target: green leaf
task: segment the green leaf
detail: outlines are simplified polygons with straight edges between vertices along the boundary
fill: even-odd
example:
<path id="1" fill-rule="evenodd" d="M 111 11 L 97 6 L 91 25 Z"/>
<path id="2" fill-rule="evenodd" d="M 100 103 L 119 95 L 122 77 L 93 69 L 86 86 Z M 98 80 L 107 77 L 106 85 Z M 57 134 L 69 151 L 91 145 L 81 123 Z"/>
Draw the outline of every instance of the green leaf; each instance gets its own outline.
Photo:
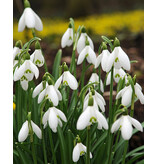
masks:
<path id="1" fill-rule="evenodd" d="M 130 159 L 126 164 L 134 164 L 137 159 L 138 161 L 138 159 L 143 157 L 144 155 L 144 153 L 142 153 Z"/>
<path id="2" fill-rule="evenodd" d="M 58 126 L 57 130 L 58 128 L 58 135 L 60 143 L 61 154 L 62 164 L 68 164 L 67 157 L 67 153 L 65 152 L 67 152 L 65 140 L 63 133 L 63 132 L 60 126 Z"/>
<path id="3" fill-rule="evenodd" d="M 102 36 L 102 39 L 110 45 L 112 51 L 114 48 L 114 47 L 112 43 L 106 36 Z"/>
<path id="4" fill-rule="evenodd" d="M 56 81 L 59 77 L 59 68 L 61 61 L 62 54 L 62 50 L 60 49 L 59 49 L 56 55 L 54 62 L 52 72 L 53 77 L 54 75 L 54 77 Z"/>

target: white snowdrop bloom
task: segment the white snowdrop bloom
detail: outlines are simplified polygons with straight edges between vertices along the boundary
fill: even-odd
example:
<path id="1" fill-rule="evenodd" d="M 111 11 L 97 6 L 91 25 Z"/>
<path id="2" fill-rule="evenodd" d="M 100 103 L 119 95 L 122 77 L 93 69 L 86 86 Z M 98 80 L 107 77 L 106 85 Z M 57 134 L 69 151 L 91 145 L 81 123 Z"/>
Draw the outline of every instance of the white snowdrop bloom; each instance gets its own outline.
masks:
<path id="1" fill-rule="evenodd" d="M 13 49 L 13 61 L 14 61 L 17 54 L 20 54 L 21 50 L 20 48 L 15 46 Z"/>
<path id="2" fill-rule="evenodd" d="M 121 96 L 121 103 L 126 106 L 130 104 L 131 104 L 132 94 L 132 88 L 130 84 L 129 86 L 125 86 L 122 90 L 119 91 L 116 97 L 116 99 L 119 99 Z M 143 103 L 144 105 L 144 95 L 143 95 L 141 86 L 137 83 L 134 85 L 135 93 L 135 94 L 140 101 L 142 105 Z"/>
<path id="3" fill-rule="evenodd" d="M 30 60 L 36 65 L 39 67 L 43 66 L 44 65 L 44 61 L 45 61 L 43 56 L 42 53 L 41 49 L 35 49 L 35 50 L 31 56 L 30 55 Z"/>
<path id="4" fill-rule="evenodd" d="M 100 129 L 105 128 L 103 129 L 108 129 L 108 124 L 106 118 L 99 112 L 98 108 L 95 108 L 95 106 L 88 106 L 83 112 L 78 119 L 77 124 L 77 128 L 78 130 L 82 130 L 85 129 L 85 128 L 93 123 L 97 122 L 98 123 L 98 127 L 96 128 Z"/>
<path id="5" fill-rule="evenodd" d="M 61 41 L 61 47 L 64 48 L 67 46 L 68 46 L 68 47 L 72 45 L 73 41 L 73 29 L 72 28 L 68 28 L 64 34 L 63 35 Z"/>
<path id="6" fill-rule="evenodd" d="M 39 71 L 37 67 L 36 68 L 35 64 L 33 64 L 31 60 L 25 60 L 23 64 L 18 68 L 16 68 L 14 75 L 14 81 L 15 81 L 19 80 L 23 78 L 27 80 L 27 81 L 31 81 L 35 75 L 36 80 L 37 79 L 39 75 Z"/>
<path id="7" fill-rule="evenodd" d="M 76 90 L 78 87 L 78 83 L 75 77 L 68 71 L 64 71 L 64 72 L 58 79 L 55 84 L 56 88 L 59 88 L 60 85 L 63 81 L 63 84 L 65 84 L 69 86 L 72 90 Z"/>
<path id="8" fill-rule="evenodd" d="M 108 60 L 106 68 L 106 72 L 109 72 L 111 69 L 114 63 L 114 67 L 117 69 L 120 69 L 121 67 L 128 71 L 130 70 L 130 61 L 127 55 L 122 49 L 119 45 L 118 47 L 115 47 L 113 51 L 110 55 Z"/>
<path id="9" fill-rule="evenodd" d="M 80 156 L 84 155 L 85 154 L 87 149 L 86 150 L 86 146 L 81 143 L 77 143 L 74 148 L 73 150 L 72 157 L 73 161 L 76 162 L 79 160 Z M 90 151 L 90 158 L 92 158 L 92 154 Z"/>
<path id="10" fill-rule="evenodd" d="M 86 36 L 88 40 L 91 48 L 94 52 L 94 47 L 93 43 L 91 39 L 86 33 L 82 32 L 78 41 L 77 46 L 77 51 L 79 55 L 84 48 L 85 48 L 86 44 Z"/>
<path id="11" fill-rule="evenodd" d="M 100 65 L 101 62 L 101 66 L 103 71 L 106 71 L 106 69 L 108 61 L 110 54 L 110 52 L 106 49 L 104 50 L 103 50 L 101 54 L 97 57 L 95 65 L 95 69 L 96 68 Z"/>
<path id="12" fill-rule="evenodd" d="M 122 68 L 118 69 L 114 68 L 113 77 L 115 82 L 118 83 L 120 78 L 123 79 L 125 76 L 125 83 L 127 83 L 127 76 L 125 72 Z M 106 84 L 106 85 L 110 85 L 111 77 L 111 73 L 110 71 L 107 77 Z"/>
<path id="13" fill-rule="evenodd" d="M 91 78 L 90 76 L 89 82 L 95 83 L 93 82 L 95 82 L 99 83 L 99 75 L 98 77 L 97 73 L 92 73 Z M 102 93 L 104 92 L 104 88 L 102 80 L 100 79 L 100 89 Z M 95 86 L 96 84 L 93 85 Z"/>
<path id="14" fill-rule="evenodd" d="M 114 122 L 111 129 L 111 133 L 113 133 L 119 129 L 119 128 L 121 129 L 121 133 L 124 140 L 129 140 L 131 138 L 132 134 L 132 129 L 133 131 L 132 125 L 137 129 L 142 132 L 143 130 L 143 128 L 141 124 L 137 120 L 133 118 L 128 115 L 124 115 L 122 116 Z"/>
<path id="15" fill-rule="evenodd" d="M 28 121 L 25 121 L 22 126 L 19 132 L 18 137 L 18 141 L 21 142 L 25 141 L 28 136 L 29 132 L 29 129 L 31 125 L 33 131 L 39 139 L 42 139 L 42 134 L 40 128 L 32 121 L 31 120 L 31 124 L 30 126 Z"/>
<path id="16" fill-rule="evenodd" d="M 98 109 L 98 105 L 102 112 L 105 112 L 105 107 L 106 103 L 104 99 L 98 92 L 94 90 L 95 94 L 93 95 L 92 95 L 94 102 L 93 107 L 94 105 L 95 109 Z M 87 108 L 89 99 L 89 97 L 90 91 L 85 97 L 83 107 L 83 111 Z"/>
<path id="17" fill-rule="evenodd" d="M 46 87 L 43 91 L 43 85 L 40 83 L 34 90 L 33 94 L 33 98 L 34 96 L 35 98 L 40 91 L 40 93 L 38 97 L 38 103 L 42 103 L 40 102 L 45 98 L 43 97 L 49 98 L 52 102 L 54 106 L 57 106 L 59 101 L 63 100 L 62 99 L 62 96 L 60 92 L 56 87 L 52 85 L 47 85 L 46 83 Z"/>
<path id="18" fill-rule="evenodd" d="M 45 113 L 43 116 L 42 121 L 42 122 L 44 126 L 44 129 L 47 125 L 48 122 L 49 126 L 52 130 L 52 131 L 56 133 L 57 132 L 57 128 L 59 124 L 61 128 L 62 127 L 62 123 L 61 119 L 62 120 L 65 122 L 67 122 L 66 116 L 65 116 L 63 112 L 55 107 L 50 107 Z"/>
<path id="19" fill-rule="evenodd" d="M 37 14 L 30 8 L 30 5 L 28 1 L 26 1 L 27 5 L 23 12 L 23 13 L 19 20 L 18 27 L 18 31 L 21 32 L 24 30 L 25 26 L 27 26 L 29 28 L 34 28 L 39 31 L 42 31 L 43 29 L 43 25 L 41 20 Z"/>
<path id="20" fill-rule="evenodd" d="M 90 45 L 86 45 L 85 47 L 81 52 L 78 57 L 77 64 L 78 65 L 80 65 L 86 57 L 86 60 L 87 58 L 88 63 L 93 63 L 91 64 L 95 65 L 96 59 L 96 55 L 94 51 L 93 50 Z"/>

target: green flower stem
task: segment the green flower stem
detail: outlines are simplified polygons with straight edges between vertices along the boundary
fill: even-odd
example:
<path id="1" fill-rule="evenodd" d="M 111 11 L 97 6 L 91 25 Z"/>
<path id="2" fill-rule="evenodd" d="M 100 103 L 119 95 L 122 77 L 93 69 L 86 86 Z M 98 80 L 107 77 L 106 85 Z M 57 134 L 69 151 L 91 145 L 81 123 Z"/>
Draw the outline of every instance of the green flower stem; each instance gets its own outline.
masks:
<path id="1" fill-rule="evenodd" d="M 43 151 L 44 159 L 44 163 L 47 164 L 47 154 L 46 156 L 47 152 L 46 154 L 45 140 L 44 133 L 43 126 L 41 126 L 42 134 L 42 139 Z"/>
<path id="2" fill-rule="evenodd" d="M 82 76 L 81 83 L 81 91 L 84 86 L 85 77 L 85 73 L 86 65 L 85 67 L 86 63 L 86 59 L 84 59 L 82 67 L 82 71 L 81 78 Z"/>
<path id="3" fill-rule="evenodd" d="M 100 88 L 101 84 L 100 82 L 101 78 L 101 69 L 100 65 L 98 69 L 99 79 L 99 85 L 98 90 L 100 94 L 101 92 Z"/>
<path id="4" fill-rule="evenodd" d="M 33 27 L 32 29 L 32 33 L 33 37 L 36 37 L 35 29 Z"/>
<path id="5" fill-rule="evenodd" d="M 135 94 L 133 91 L 132 96 L 131 107 L 130 116 L 133 117 L 134 111 L 134 106 L 135 98 Z M 125 164 L 125 160 L 127 152 L 128 147 L 128 143 L 130 142 L 126 141 L 125 140 L 125 145 L 123 157 L 122 164 Z"/>
<path id="6" fill-rule="evenodd" d="M 87 144 L 86 142 L 87 149 L 86 162 L 86 164 L 90 164 L 90 126 L 88 126 L 87 129 Z"/>
<path id="7" fill-rule="evenodd" d="M 52 136 L 51 130 L 52 129 L 48 128 L 49 132 L 49 136 L 51 149 L 53 157 L 54 163 L 55 164 L 57 164 L 56 156 L 54 150 L 54 146 Z"/>
<path id="8" fill-rule="evenodd" d="M 36 154 L 35 153 L 35 149 L 34 142 L 31 142 L 32 153 L 34 164 L 37 164 Z"/>

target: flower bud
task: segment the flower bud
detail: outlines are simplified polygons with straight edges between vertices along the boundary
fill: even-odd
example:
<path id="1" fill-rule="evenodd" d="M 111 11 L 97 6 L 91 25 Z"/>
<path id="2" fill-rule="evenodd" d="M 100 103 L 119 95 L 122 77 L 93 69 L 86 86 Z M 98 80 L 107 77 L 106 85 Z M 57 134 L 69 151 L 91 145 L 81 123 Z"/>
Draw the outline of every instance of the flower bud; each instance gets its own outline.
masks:
<path id="1" fill-rule="evenodd" d="M 30 1 L 26 0 L 24 2 L 24 7 L 26 8 L 30 8 L 31 7 L 29 2 Z"/>
<path id="2" fill-rule="evenodd" d="M 114 43 L 114 47 L 119 47 L 120 45 L 120 41 L 115 37 Z"/>
<path id="3" fill-rule="evenodd" d="M 36 41 L 35 45 L 35 49 L 41 49 L 39 41 Z"/>

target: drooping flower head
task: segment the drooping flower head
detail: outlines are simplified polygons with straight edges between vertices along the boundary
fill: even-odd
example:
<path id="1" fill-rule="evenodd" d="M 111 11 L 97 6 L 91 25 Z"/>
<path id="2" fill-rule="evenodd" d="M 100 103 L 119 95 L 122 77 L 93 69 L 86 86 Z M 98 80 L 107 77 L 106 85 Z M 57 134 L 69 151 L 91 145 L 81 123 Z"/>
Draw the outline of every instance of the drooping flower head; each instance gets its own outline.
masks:
<path id="1" fill-rule="evenodd" d="M 21 32 L 24 30 L 25 26 L 27 26 L 29 28 L 34 28 L 39 31 L 42 31 L 43 29 L 43 25 L 41 20 L 37 14 L 31 9 L 30 4 L 28 0 L 25 0 L 24 2 L 24 6 L 25 8 L 22 15 L 19 20 L 18 27 L 18 31 Z"/>
<path id="2" fill-rule="evenodd" d="M 87 39 L 89 42 L 89 44 L 92 50 L 94 51 L 94 46 L 92 41 L 88 35 L 87 36 L 86 31 L 85 27 L 83 27 L 81 33 L 80 37 L 77 44 L 77 51 L 79 55 L 84 48 L 85 48 L 86 44 L 86 36 L 87 38 Z"/>
<path id="3" fill-rule="evenodd" d="M 68 28 L 64 34 L 63 35 L 61 41 L 61 47 L 64 48 L 67 46 L 68 46 L 68 47 L 72 45 L 73 41 L 73 30 L 71 24 L 72 23 L 70 23 Z"/>
<path id="4" fill-rule="evenodd" d="M 55 84 L 56 87 L 58 88 L 63 81 L 63 84 L 65 84 L 69 86 L 72 90 L 76 90 L 78 87 L 78 83 L 75 77 L 69 72 L 68 67 L 66 64 L 66 63 L 63 64 L 64 70 L 63 74 L 59 77 Z"/>
<path id="5" fill-rule="evenodd" d="M 17 66 L 14 73 L 14 81 L 16 81 L 20 80 L 21 85 L 24 90 L 27 90 L 28 88 L 28 82 L 32 80 L 35 75 L 36 80 L 39 76 L 39 71 L 35 64 L 34 65 L 30 59 L 30 55 L 27 53 L 25 57 L 25 60 L 23 64 L 19 66 L 21 67 L 18 68 Z"/>
<path id="6" fill-rule="evenodd" d="M 19 53 L 20 55 L 22 45 L 20 44 L 22 44 L 20 39 L 19 41 L 17 41 L 14 48 L 13 49 L 13 62 L 15 60 L 16 56 L 18 56 Z"/>
<path id="7" fill-rule="evenodd" d="M 80 142 L 78 142 L 75 146 L 73 150 L 72 157 L 73 161 L 76 162 L 79 160 L 80 156 L 84 155 L 86 153 L 86 149 L 87 150 L 85 145 L 84 145 Z M 90 158 L 92 158 L 92 154 L 90 151 Z"/>
<path id="8" fill-rule="evenodd" d="M 114 45 L 115 47 L 113 51 L 110 55 L 107 63 L 106 72 L 109 72 L 114 64 L 115 69 L 120 69 L 121 67 L 128 71 L 130 70 L 130 61 L 127 55 L 122 49 L 120 46 L 120 43 L 118 39 L 116 38 L 115 37 Z"/>
<path id="9" fill-rule="evenodd" d="M 84 61 L 85 57 L 88 62 L 89 63 L 93 63 L 91 64 L 95 65 L 96 59 L 96 55 L 94 51 L 91 47 L 87 37 L 86 38 L 85 47 L 83 49 L 80 53 L 78 57 L 77 65 L 79 65 Z"/>
<path id="10" fill-rule="evenodd" d="M 100 129 L 105 128 L 103 129 L 108 129 L 108 124 L 106 118 L 99 112 L 98 107 L 97 109 L 95 105 L 94 107 L 94 100 L 92 96 L 90 94 L 88 105 L 87 107 L 83 112 L 78 119 L 77 124 L 77 128 L 78 130 L 82 130 L 86 128 L 88 126 L 92 125 L 92 124 L 97 122 L 98 123 L 98 127 L 96 128 Z"/>
<path id="11" fill-rule="evenodd" d="M 121 133 L 121 134 L 124 140 L 129 140 L 131 138 L 132 134 L 132 129 L 133 131 L 132 125 L 137 129 L 142 132 L 143 130 L 143 128 L 141 124 L 137 120 L 133 118 L 128 115 L 124 115 L 122 116 L 114 122 L 111 129 L 111 133 L 113 133 L 119 129 L 120 127 Z"/>
<path id="12" fill-rule="evenodd" d="M 39 139 L 42 139 L 42 133 L 40 129 L 31 119 L 31 118 L 29 118 L 30 116 L 31 117 L 31 113 L 29 111 L 28 118 L 29 119 L 25 121 L 22 126 L 19 132 L 18 137 L 18 141 L 21 142 L 25 141 L 29 134 L 32 136 L 34 134 L 31 132 L 34 132 Z"/>
<path id="13" fill-rule="evenodd" d="M 62 120 L 65 122 L 67 122 L 67 119 L 63 112 L 55 107 L 50 107 L 45 113 L 43 116 L 42 121 L 42 122 L 44 126 L 45 129 L 48 124 L 49 126 L 52 130 L 55 134 L 57 131 L 58 124 L 61 128 L 62 127 L 62 123 L 61 119 Z"/>
<path id="14" fill-rule="evenodd" d="M 35 50 L 31 56 L 30 55 L 30 60 L 36 65 L 39 67 L 43 66 L 45 61 L 43 56 L 42 53 L 40 45 L 41 44 L 37 41 L 36 40 L 35 46 Z"/>

